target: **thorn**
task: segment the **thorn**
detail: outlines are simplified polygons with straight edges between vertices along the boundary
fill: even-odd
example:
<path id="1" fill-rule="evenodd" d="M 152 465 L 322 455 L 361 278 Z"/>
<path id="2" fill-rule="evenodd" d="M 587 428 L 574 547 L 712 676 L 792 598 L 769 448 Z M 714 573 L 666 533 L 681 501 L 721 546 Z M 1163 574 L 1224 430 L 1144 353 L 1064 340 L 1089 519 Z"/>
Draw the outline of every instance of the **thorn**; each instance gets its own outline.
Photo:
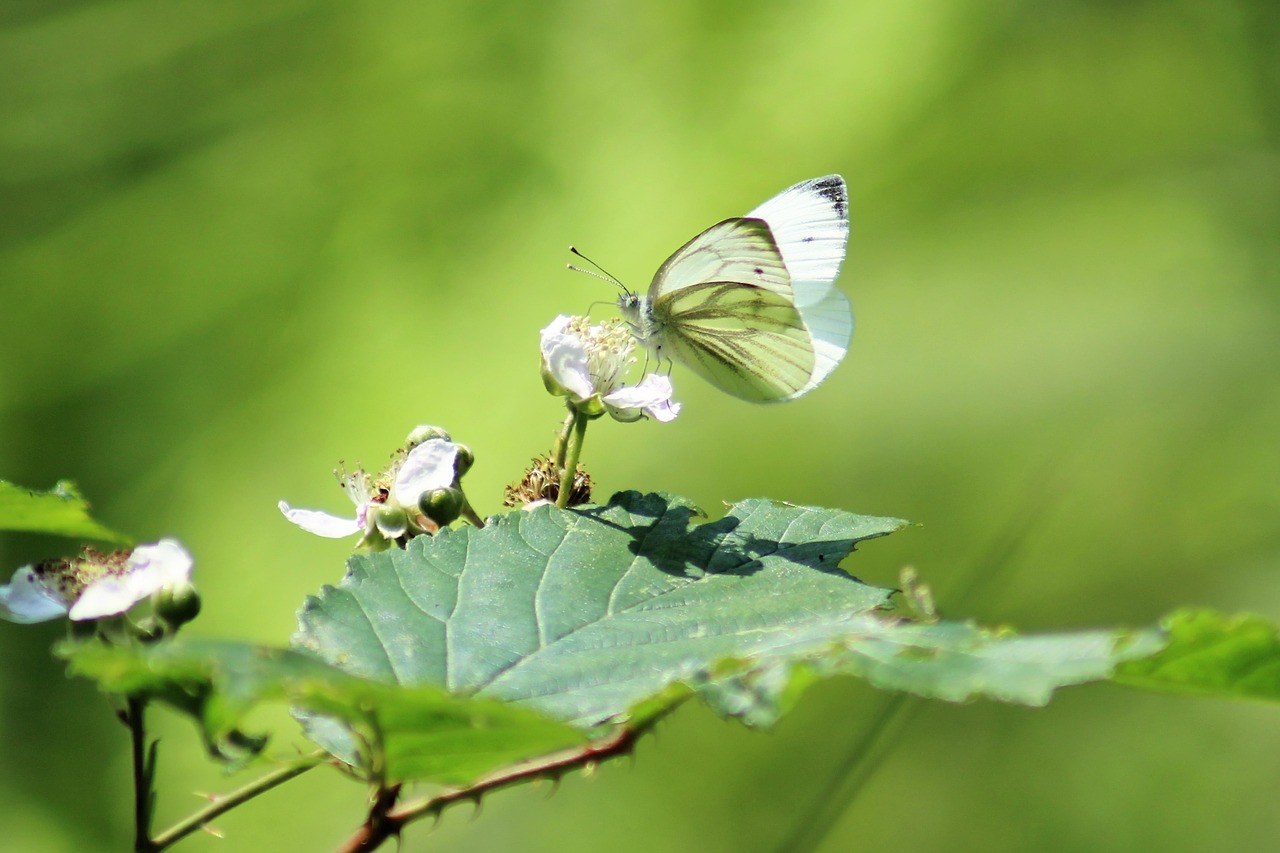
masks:
<path id="1" fill-rule="evenodd" d="M 211 825 L 205 824 L 200 827 L 204 832 L 211 836 L 220 840 L 225 840 L 225 835 L 222 831 Z"/>
<path id="2" fill-rule="evenodd" d="M 474 810 L 470 820 L 474 821 L 479 819 L 483 811 L 483 807 L 482 794 L 477 793 L 469 798 L 473 801 Z"/>

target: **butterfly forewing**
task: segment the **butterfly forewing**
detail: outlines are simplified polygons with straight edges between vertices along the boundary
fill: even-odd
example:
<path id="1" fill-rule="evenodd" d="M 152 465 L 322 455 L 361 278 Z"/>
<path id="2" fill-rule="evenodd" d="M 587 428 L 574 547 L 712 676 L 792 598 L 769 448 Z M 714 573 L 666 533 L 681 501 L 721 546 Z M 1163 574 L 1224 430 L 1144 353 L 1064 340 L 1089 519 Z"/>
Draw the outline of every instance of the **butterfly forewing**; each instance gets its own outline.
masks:
<path id="1" fill-rule="evenodd" d="M 702 232 L 671 255 L 655 274 L 648 291 L 648 299 L 653 303 L 682 289 L 710 282 L 737 282 L 772 291 L 790 299 L 792 294 L 788 271 L 768 224 L 759 219 L 736 218 L 723 221 Z"/>
<path id="2" fill-rule="evenodd" d="M 765 202 L 747 214 L 747 218 L 757 218 L 766 221 L 786 266 L 800 302 L 819 298 L 832 284 L 838 275 L 845 256 L 849 230 L 847 192 L 843 179 L 837 175 L 830 175 L 797 184 Z M 811 292 L 806 294 L 797 282 L 804 283 Z"/>
<path id="3" fill-rule="evenodd" d="M 801 182 L 756 207 L 747 215 L 767 221 L 792 280 L 795 303 L 812 335 L 815 354 L 814 372 L 807 382 L 791 396 L 797 397 L 809 392 L 826 379 L 843 358 L 850 343 L 854 325 L 851 307 L 846 296 L 834 283 L 845 257 L 849 229 L 847 190 L 843 179 L 836 174 Z"/>
<path id="4" fill-rule="evenodd" d="M 654 302 L 652 311 L 665 330 L 663 352 L 675 357 L 721 390 L 745 400 L 757 402 L 781 401 L 795 395 L 809 381 L 816 363 L 810 334 L 799 312 L 787 298 L 772 291 L 735 282 L 708 282 L 683 288 Z"/>

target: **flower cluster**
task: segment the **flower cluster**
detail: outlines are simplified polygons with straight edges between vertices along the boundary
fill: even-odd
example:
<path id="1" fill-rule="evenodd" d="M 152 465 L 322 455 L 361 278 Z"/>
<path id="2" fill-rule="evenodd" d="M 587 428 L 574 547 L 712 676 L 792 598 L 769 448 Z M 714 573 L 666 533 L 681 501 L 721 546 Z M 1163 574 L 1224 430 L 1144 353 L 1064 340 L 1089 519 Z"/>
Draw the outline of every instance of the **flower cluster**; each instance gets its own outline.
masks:
<path id="1" fill-rule="evenodd" d="M 341 486 L 356 506 L 354 518 L 337 516 L 322 511 L 293 508 L 281 500 L 277 506 L 287 519 L 307 531 L 327 538 L 341 538 L 364 532 L 357 546 L 379 550 L 417 535 L 434 532 L 455 520 L 469 507 L 460 487 L 460 479 L 471 466 L 473 458 L 469 449 L 452 441 L 448 433 L 438 427 L 420 426 L 410 434 L 405 448 L 397 453 L 388 469 L 375 479 L 361 468 L 349 473 L 344 470 L 335 471 Z"/>
<path id="2" fill-rule="evenodd" d="M 159 604 L 162 597 L 170 606 L 180 599 L 190 619 L 192 606 L 198 609 L 198 599 L 190 582 L 193 561 L 189 553 L 174 539 L 163 539 L 156 543 L 138 546 L 131 551 L 103 553 L 88 547 L 79 558 L 50 560 L 18 569 L 8 585 L 0 586 L 0 618 L 17 623 L 34 623 L 67 616 L 74 621 L 98 620 L 124 613 L 143 599 L 152 598 Z"/>
<path id="3" fill-rule="evenodd" d="M 635 361 L 630 357 L 636 341 L 626 324 L 617 319 L 593 326 L 588 318 L 561 315 L 541 331 L 542 376 L 547 389 L 553 394 L 566 397 L 575 409 L 592 418 L 607 413 L 618 421 L 631 422 L 647 416 L 661 422 L 671 421 L 679 414 L 680 404 L 672 401 L 673 390 L 669 377 L 656 373 L 647 374 L 638 385 L 624 385 L 626 370 Z"/>

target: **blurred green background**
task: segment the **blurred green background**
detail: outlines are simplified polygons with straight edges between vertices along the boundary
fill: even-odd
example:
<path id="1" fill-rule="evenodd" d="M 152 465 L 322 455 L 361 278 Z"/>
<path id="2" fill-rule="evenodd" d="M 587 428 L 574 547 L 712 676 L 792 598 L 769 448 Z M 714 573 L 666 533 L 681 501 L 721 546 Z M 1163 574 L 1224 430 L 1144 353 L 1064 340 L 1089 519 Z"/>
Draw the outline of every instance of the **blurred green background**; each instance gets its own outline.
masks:
<path id="1" fill-rule="evenodd" d="M 724 397 L 678 367 L 673 377 L 686 410 L 673 425 L 598 423 L 584 454 L 600 489 L 658 489 L 690 496 L 715 512 L 721 501 L 761 495 L 915 519 L 924 525 L 867 545 L 847 566 L 866 581 L 890 586 L 908 563 L 935 587 L 944 614 L 1038 630 L 1149 623 L 1180 603 L 1280 614 L 1280 9 L 1272 2 L 836 2 L 472 3 L 2 0 L 0 17 L 0 477 L 43 489 L 62 476 L 78 480 L 102 520 L 145 541 L 176 534 L 194 553 L 207 608 L 194 633 L 285 643 L 303 596 L 340 577 L 347 544 L 309 537 L 281 519 L 274 502 L 346 510 L 329 470 L 341 459 L 378 466 L 415 423 L 441 423 L 478 452 L 467 490 L 482 513 L 497 511 L 502 487 L 549 444 L 563 412 L 537 377 L 537 331 L 559 312 L 583 313 L 613 290 L 562 268 L 572 241 L 637 289 L 693 233 L 806 177 L 839 171 L 848 179 L 854 228 L 842 281 L 859 319 L 849 359 L 819 391 L 791 405 L 759 408 Z M 923 703 L 821 849 L 1180 851 L 1269 848 L 1280 834 L 1277 708 L 1092 687 L 1065 691 L 1046 709 Z M 624 761 L 550 789 L 509 791 L 408 833 L 404 850 L 773 851 L 829 788 L 831 772 L 888 698 L 850 682 L 821 686 L 773 734 L 752 733 L 688 706 Z M 0 823 L 8 851 L 127 850 L 130 818 L 125 734 L 91 686 L 66 680 L 47 649 L 64 627 L 0 625 Z M 334 774 L 318 771 L 217 822 L 227 841 L 194 836 L 180 850 L 328 850 L 357 824 L 365 792 Z M 200 805 L 190 793 L 238 785 L 205 763 L 188 724 L 163 715 L 160 822 Z M 0 541 L 4 573 L 59 544 L 12 537 Z M 281 714 L 279 746 L 300 743 Z"/>

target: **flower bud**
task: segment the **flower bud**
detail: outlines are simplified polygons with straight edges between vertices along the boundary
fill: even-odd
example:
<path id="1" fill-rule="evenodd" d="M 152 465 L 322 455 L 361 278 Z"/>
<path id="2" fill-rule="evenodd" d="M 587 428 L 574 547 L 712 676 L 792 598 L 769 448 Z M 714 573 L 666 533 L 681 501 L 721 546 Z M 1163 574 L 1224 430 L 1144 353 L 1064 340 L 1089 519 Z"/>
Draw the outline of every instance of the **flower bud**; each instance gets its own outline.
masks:
<path id="1" fill-rule="evenodd" d="M 168 625 L 171 630 L 175 630 L 182 625 L 193 620 L 199 614 L 201 607 L 201 597 L 193 584 L 186 583 L 165 587 L 155 593 L 152 599 L 152 604 L 155 614 Z"/>
<path id="2" fill-rule="evenodd" d="M 468 446 L 460 444 L 456 444 L 457 454 L 455 460 L 455 483 L 461 479 L 470 469 L 474 462 L 474 453 Z"/>
<path id="3" fill-rule="evenodd" d="M 375 526 L 379 533 L 388 540 L 394 540 L 404 535 L 408 529 L 408 515 L 401 506 L 391 506 L 384 504 L 379 504 L 373 509 Z"/>
<path id="4" fill-rule="evenodd" d="M 439 438 L 447 441 L 451 439 L 450 434 L 444 428 L 428 425 L 420 425 L 411 431 L 406 440 L 407 448 L 411 449 L 432 438 Z"/>
<path id="5" fill-rule="evenodd" d="M 423 493 L 419 500 L 419 508 L 424 515 L 442 527 L 446 526 L 456 520 L 460 515 L 465 502 L 465 498 L 461 490 L 453 488 L 442 488 Z"/>

